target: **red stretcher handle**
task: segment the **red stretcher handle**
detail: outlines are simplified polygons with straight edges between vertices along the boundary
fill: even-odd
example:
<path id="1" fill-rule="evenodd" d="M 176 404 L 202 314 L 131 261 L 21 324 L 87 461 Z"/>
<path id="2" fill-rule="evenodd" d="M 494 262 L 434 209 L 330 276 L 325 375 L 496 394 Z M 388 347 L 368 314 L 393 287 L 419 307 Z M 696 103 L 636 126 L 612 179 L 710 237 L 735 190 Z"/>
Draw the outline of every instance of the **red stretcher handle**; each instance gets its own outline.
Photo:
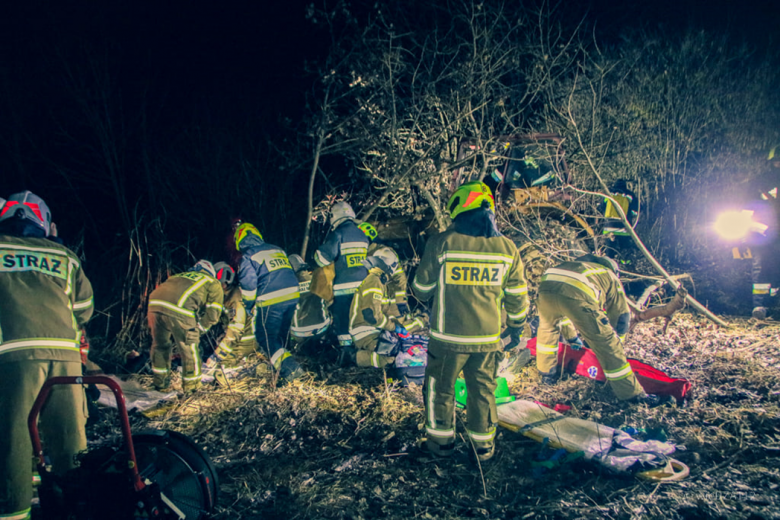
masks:
<path id="1" fill-rule="evenodd" d="M 114 393 L 119 413 L 120 425 L 122 430 L 124 443 L 128 458 L 128 467 L 135 491 L 143 490 L 145 485 L 141 479 L 139 472 L 132 439 L 129 419 L 124 396 L 120 386 L 115 380 L 105 376 L 62 376 L 48 379 L 42 387 L 35 401 L 28 417 L 28 427 L 35 457 L 37 457 L 37 463 L 40 475 L 45 472 L 45 461 L 37 423 L 42 408 L 47 399 L 52 387 L 56 385 L 86 385 L 91 384 L 107 386 Z"/>

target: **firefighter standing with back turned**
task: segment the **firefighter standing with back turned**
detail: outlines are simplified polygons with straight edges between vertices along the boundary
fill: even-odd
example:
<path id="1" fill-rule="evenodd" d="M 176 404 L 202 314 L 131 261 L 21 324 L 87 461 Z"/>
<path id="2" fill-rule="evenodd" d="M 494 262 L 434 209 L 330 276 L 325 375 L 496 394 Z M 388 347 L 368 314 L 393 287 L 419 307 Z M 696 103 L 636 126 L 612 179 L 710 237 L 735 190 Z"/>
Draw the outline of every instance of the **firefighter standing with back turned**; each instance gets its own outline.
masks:
<path id="1" fill-rule="evenodd" d="M 82 376 L 79 343 L 80 329 L 93 314 L 93 296 L 91 284 L 83 272 L 79 258 L 68 248 L 46 239 L 50 232 L 51 215 L 44 201 L 27 190 L 11 196 L 0 213 L 0 397 L 0 509 L 0 520 L 21 520 L 30 518 L 32 493 L 32 448 L 27 422 L 33 403 L 45 381 L 56 376 Z M 54 472 L 60 474 L 74 467 L 73 455 L 86 449 L 86 405 L 83 386 L 77 385 L 60 385 L 53 388 L 40 417 L 41 429 Z"/>
<path id="2" fill-rule="evenodd" d="M 495 453 L 495 438 L 498 419 L 495 398 L 497 368 L 502 354 L 501 339 L 502 301 L 507 313 L 508 331 L 512 338 L 511 345 L 519 343 L 528 310 L 527 288 L 523 265 L 516 247 L 512 241 L 500 234 L 495 225 L 494 200 L 489 188 L 482 182 L 469 182 L 459 187 L 450 198 L 447 207 L 454 222 L 446 231 L 431 238 L 428 242 L 411 288 L 422 301 L 433 300 L 431 319 L 431 336 L 423 391 L 426 417 L 427 448 L 436 455 L 447 456 L 453 454 L 455 443 L 455 383 L 459 373 L 463 371 L 467 389 L 467 430 L 479 460 L 488 460 Z"/>

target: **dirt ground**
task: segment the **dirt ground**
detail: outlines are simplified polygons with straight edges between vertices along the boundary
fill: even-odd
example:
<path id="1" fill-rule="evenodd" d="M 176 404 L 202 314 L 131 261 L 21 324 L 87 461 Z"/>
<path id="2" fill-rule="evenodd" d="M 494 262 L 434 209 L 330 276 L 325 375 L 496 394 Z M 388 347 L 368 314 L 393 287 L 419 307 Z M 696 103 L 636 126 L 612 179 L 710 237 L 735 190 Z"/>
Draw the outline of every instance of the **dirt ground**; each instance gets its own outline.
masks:
<path id="1" fill-rule="evenodd" d="M 190 435 L 211 456 L 220 477 L 218 519 L 316 519 L 421 518 L 451 519 L 558 518 L 676 518 L 749 519 L 780 518 L 780 324 L 731 319 L 732 329 L 718 328 L 699 315 L 677 314 L 666 335 L 661 335 L 662 322 L 640 324 L 628 339 L 627 354 L 694 383 L 691 398 L 684 406 L 649 409 L 643 406 L 620 407 L 605 386 L 575 376 L 552 387 L 541 387 L 532 362 L 510 388 L 519 398 L 572 405 L 569 414 L 619 428 L 634 427 L 639 438 L 667 439 L 678 447 L 675 457 L 689 466 L 692 474 L 682 482 L 660 484 L 608 473 L 594 464 L 579 460 L 553 467 L 540 461 L 549 458 L 549 450 L 524 436 L 499 428 L 497 456 L 479 467 L 469 459 L 462 412 L 458 424 L 459 439 L 456 457 L 451 460 L 435 459 L 415 451 L 415 442 L 421 436 L 422 408 L 421 392 L 386 386 L 381 370 L 336 368 L 328 356 L 302 359 L 314 377 L 286 386 L 273 389 L 268 374 L 253 374 L 233 383 L 230 388 L 210 387 L 152 420 L 134 413 L 133 428 L 170 428 Z M 89 431 L 94 442 L 117 433 L 115 412 L 109 411 Z"/>

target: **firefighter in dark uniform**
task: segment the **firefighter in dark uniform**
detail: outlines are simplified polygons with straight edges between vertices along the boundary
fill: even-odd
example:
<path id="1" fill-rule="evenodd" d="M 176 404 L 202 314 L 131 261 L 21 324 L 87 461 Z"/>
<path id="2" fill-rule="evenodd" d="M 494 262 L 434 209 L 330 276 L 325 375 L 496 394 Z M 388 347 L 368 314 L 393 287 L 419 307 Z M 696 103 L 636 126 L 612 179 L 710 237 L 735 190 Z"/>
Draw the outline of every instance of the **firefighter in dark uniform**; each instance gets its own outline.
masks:
<path id="1" fill-rule="evenodd" d="M 585 255 L 573 261 L 562 263 L 545 271 L 539 287 L 537 302 L 540 320 L 537 336 L 537 367 L 545 384 L 555 384 L 559 376 L 558 357 L 559 322 L 568 318 L 584 340 L 596 355 L 603 370 L 609 385 L 619 400 L 624 401 L 643 402 L 651 406 L 660 403 L 657 396 L 647 395 L 639 384 L 626 358 L 623 347 L 630 323 L 630 312 L 623 288 L 618 278 L 618 267 L 616 262 L 610 258 L 593 255 Z"/>
<path id="2" fill-rule="evenodd" d="M 769 298 L 777 295 L 780 285 L 780 234 L 778 229 L 780 225 L 780 199 L 778 199 L 778 189 L 780 189 L 780 150 L 776 147 L 771 150 L 768 156 L 771 170 L 759 178 L 755 183 L 754 195 L 756 199 L 750 206 L 750 210 L 754 211 L 754 220 L 764 225 L 760 231 L 753 231 L 748 238 L 752 260 L 751 266 L 753 317 L 761 320 L 765 319 L 768 313 Z"/>
<path id="3" fill-rule="evenodd" d="M 427 449 L 438 455 L 450 455 L 455 447 L 455 382 L 462 369 L 467 387 L 467 431 L 480 460 L 487 460 L 494 455 L 497 418 L 495 396 L 497 367 L 502 355 L 501 337 L 502 303 L 507 315 L 507 324 L 512 346 L 519 343 L 529 306 L 523 265 L 516 247 L 512 241 L 500 234 L 496 227 L 494 199 L 488 187 L 482 182 L 469 182 L 459 187 L 450 198 L 447 207 L 454 222 L 446 231 L 431 238 L 427 244 L 411 288 L 421 301 L 433 300 L 427 365 L 423 390 L 426 416 Z"/>
<path id="4" fill-rule="evenodd" d="M 350 313 L 350 330 L 354 343 L 354 347 L 345 347 L 350 350 L 349 358 L 356 366 L 382 368 L 394 361 L 393 357 L 379 355 L 376 351 L 382 331 L 388 331 L 405 336 L 424 327 L 422 318 L 404 319 L 388 315 L 387 311 L 395 303 L 390 303 L 392 295 L 390 287 L 392 274 L 397 270 L 399 261 L 395 252 L 390 247 L 384 247 L 377 250 L 363 262 L 370 272 L 359 287 L 353 298 Z"/>
<path id="5" fill-rule="evenodd" d="M 51 216 L 45 201 L 28 191 L 11 195 L 0 213 L 0 362 L 0 508 L 0 519 L 30 519 L 32 492 L 32 448 L 27 422 L 33 403 L 46 380 L 59 376 L 82 376 L 79 330 L 93 314 L 93 296 L 91 284 L 85 275 L 78 257 L 71 250 L 46 238 L 50 232 Z M 85 428 L 87 407 L 82 385 L 61 385 L 53 388 L 41 413 L 40 424 L 47 452 L 51 459 L 53 471 L 59 475 L 74 467 L 74 456 L 87 447 Z"/>
<path id="6" fill-rule="evenodd" d="M 408 300 L 406 292 L 408 283 L 407 276 L 400 262 L 398 264 L 394 271 L 390 276 L 387 287 L 388 297 L 384 303 L 388 304 L 388 314 L 396 316 L 404 316 L 409 313 Z M 381 248 L 390 248 L 397 257 L 397 252 L 383 242 L 374 226 L 367 222 L 363 222 L 359 226 L 370 242 L 367 255 L 371 256 Z"/>
<path id="7" fill-rule="evenodd" d="M 257 304 L 256 318 L 255 339 L 262 348 L 270 363 L 282 382 L 289 382 L 302 376 L 304 371 L 286 348 L 288 336 L 295 309 L 299 299 L 299 284 L 285 252 L 279 247 L 265 242 L 256 227 L 245 222 L 237 228 L 235 236 L 236 247 L 242 254 L 238 277 L 245 307 L 250 314 Z"/>
<path id="8" fill-rule="evenodd" d="M 351 206 L 345 202 L 337 202 L 331 209 L 331 230 L 325 241 L 315 253 L 314 258 L 318 266 L 323 267 L 335 263 L 335 277 L 333 281 L 333 290 L 334 300 L 330 308 L 333 318 L 335 332 L 338 338 L 340 347 L 352 346 L 352 339 L 349 333 L 349 311 L 353 296 L 356 290 L 368 273 L 363 263 L 367 255 L 369 240 L 355 222 L 356 216 Z"/>
<path id="9" fill-rule="evenodd" d="M 185 394 L 197 391 L 201 386 L 202 373 L 199 346 L 200 335 L 207 332 L 209 328 L 218 322 L 223 310 L 223 292 L 213 265 L 208 260 L 200 260 L 187 272 L 171 276 L 151 293 L 148 306 L 148 322 L 152 336 L 151 359 L 152 363 L 153 385 L 158 391 L 166 391 L 170 390 L 171 356 L 174 345 L 182 358 L 182 389 Z"/>
<path id="10" fill-rule="evenodd" d="M 299 285 L 300 298 L 294 314 L 290 331 L 292 336 L 298 344 L 303 344 L 309 339 L 322 337 L 331 324 L 331 318 L 328 308 L 328 303 L 318 295 L 311 291 L 312 271 L 309 266 L 299 255 L 293 254 L 289 258 L 292 267 L 298 279 Z"/>

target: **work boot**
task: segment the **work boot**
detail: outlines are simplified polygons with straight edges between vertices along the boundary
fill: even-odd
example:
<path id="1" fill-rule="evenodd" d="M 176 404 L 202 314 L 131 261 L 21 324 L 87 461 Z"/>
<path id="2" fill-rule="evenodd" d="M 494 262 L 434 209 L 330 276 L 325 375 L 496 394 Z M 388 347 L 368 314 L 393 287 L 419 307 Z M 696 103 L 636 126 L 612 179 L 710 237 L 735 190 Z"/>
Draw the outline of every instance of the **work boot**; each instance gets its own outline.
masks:
<path id="1" fill-rule="evenodd" d="M 424 451 L 437 457 L 442 458 L 449 458 L 455 453 L 455 445 L 454 441 L 446 444 L 438 444 L 427 439 L 424 438 L 420 440 L 420 446 L 422 450 L 424 445 Z"/>
<path id="2" fill-rule="evenodd" d="M 342 367 L 356 366 L 356 359 L 357 349 L 351 346 L 345 346 L 340 349 L 338 360 L 337 364 Z"/>
<path id="3" fill-rule="evenodd" d="M 171 391 L 171 383 L 170 376 L 161 381 L 153 381 L 153 386 L 155 390 L 162 393 L 166 393 Z"/>
<path id="4" fill-rule="evenodd" d="M 201 389 L 202 385 L 203 384 L 199 381 L 191 384 L 183 385 L 183 395 L 188 396 L 195 394 Z"/>
<path id="5" fill-rule="evenodd" d="M 767 314 L 767 310 L 766 307 L 760 306 L 753 308 L 752 315 L 752 317 L 758 320 L 762 320 L 766 319 Z"/>
<path id="6" fill-rule="evenodd" d="M 279 378 L 277 383 L 279 387 L 290 383 L 295 380 L 299 379 L 306 375 L 307 373 L 303 368 L 296 364 L 294 368 L 290 370 L 281 370 Z"/>
<path id="7" fill-rule="evenodd" d="M 559 381 L 559 376 L 557 366 L 554 370 L 548 373 L 540 372 L 541 380 L 542 384 L 546 386 L 553 386 Z"/>
<path id="8" fill-rule="evenodd" d="M 489 447 L 482 447 L 476 448 L 476 457 L 480 462 L 484 462 L 490 460 L 495 454 L 495 443 Z"/>
<path id="9" fill-rule="evenodd" d="M 643 404 L 650 408 L 654 408 L 662 405 L 671 403 L 673 397 L 669 396 L 664 396 L 653 394 L 640 394 L 629 399 L 623 402 L 630 404 Z"/>

